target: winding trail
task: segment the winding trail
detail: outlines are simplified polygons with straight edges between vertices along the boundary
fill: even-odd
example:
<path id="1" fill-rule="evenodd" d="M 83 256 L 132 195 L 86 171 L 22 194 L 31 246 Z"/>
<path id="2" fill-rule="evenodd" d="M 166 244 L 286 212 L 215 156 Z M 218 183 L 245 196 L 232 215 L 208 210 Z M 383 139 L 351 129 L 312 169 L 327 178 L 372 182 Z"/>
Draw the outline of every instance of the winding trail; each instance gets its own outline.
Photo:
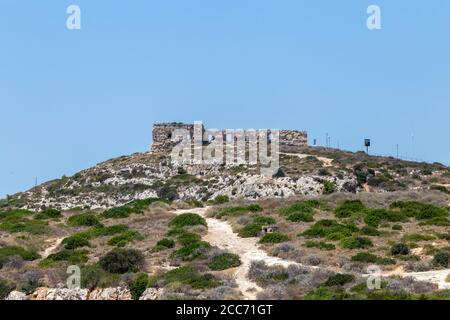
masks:
<path id="1" fill-rule="evenodd" d="M 54 241 L 54 243 L 49 247 L 44 250 L 41 254 L 42 258 L 44 259 L 48 257 L 51 254 L 60 246 L 62 242 L 65 237 L 60 237 L 62 238 L 52 239 L 47 240 L 50 241 Z"/>
<path id="2" fill-rule="evenodd" d="M 226 250 L 239 256 L 241 260 L 241 265 L 234 270 L 235 280 L 244 298 L 248 300 L 255 300 L 257 293 L 264 291 L 260 286 L 248 278 L 248 273 L 252 261 L 258 261 L 263 260 L 268 266 L 280 265 L 284 267 L 291 265 L 302 265 L 295 262 L 286 260 L 279 258 L 270 256 L 263 250 L 258 247 L 258 238 L 240 238 L 238 234 L 234 233 L 229 223 L 225 221 L 207 217 L 206 213 L 209 207 L 199 208 L 183 210 L 176 210 L 174 214 L 192 213 L 196 213 L 205 218 L 208 226 L 208 233 L 202 238 L 212 245 L 222 249 Z"/>
<path id="3" fill-rule="evenodd" d="M 258 238 L 240 238 L 237 233 L 234 233 L 231 226 L 228 222 L 213 218 L 207 217 L 206 213 L 210 207 L 186 209 L 175 210 L 174 213 L 178 215 L 185 213 L 196 213 L 205 218 L 208 228 L 207 234 L 202 238 L 212 245 L 235 254 L 239 256 L 241 260 L 241 265 L 234 269 L 235 280 L 244 298 L 248 300 L 255 300 L 258 293 L 264 290 L 258 284 L 248 278 L 248 273 L 252 261 L 263 261 L 269 266 L 279 265 L 285 267 L 295 265 L 312 269 L 318 269 L 321 267 L 308 266 L 292 261 L 270 256 L 258 246 Z M 405 277 L 411 277 L 416 280 L 430 282 L 438 285 L 439 289 L 450 289 L 450 282 L 446 282 L 446 278 L 450 275 L 450 269 L 426 271 L 427 272 L 405 272 L 402 266 L 392 271 L 381 273 L 382 277 L 396 276 Z M 328 268 L 322 268 L 338 272 L 335 268 L 330 267 Z M 368 276 L 368 274 L 361 274 L 361 276 Z"/>

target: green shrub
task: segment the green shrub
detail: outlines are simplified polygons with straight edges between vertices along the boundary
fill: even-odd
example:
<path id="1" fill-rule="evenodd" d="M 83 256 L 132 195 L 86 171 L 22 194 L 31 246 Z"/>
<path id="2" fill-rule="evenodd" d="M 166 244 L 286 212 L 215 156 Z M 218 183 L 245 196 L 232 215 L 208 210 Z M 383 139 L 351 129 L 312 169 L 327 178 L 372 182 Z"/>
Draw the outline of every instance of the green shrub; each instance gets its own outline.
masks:
<path id="1" fill-rule="evenodd" d="M 64 249 L 54 254 L 50 255 L 38 264 L 42 267 L 50 267 L 58 263 L 63 262 L 67 262 L 71 264 L 77 264 L 84 263 L 88 261 L 87 252 L 86 250 L 77 250 Z"/>
<path id="2" fill-rule="evenodd" d="M 208 265 L 209 269 L 217 271 L 218 270 L 225 270 L 231 268 L 237 267 L 242 264 L 241 263 L 239 256 L 231 253 L 226 253 L 219 255 L 212 258 L 212 260 Z"/>
<path id="3" fill-rule="evenodd" d="M 66 249 L 75 249 L 87 246 L 88 247 L 90 246 L 90 242 L 82 235 L 78 234 L 75 234 L 71 236 L 66 238 L 62 241 L 62 243 Z"/>
<path id="4" fill-rule="evenodd" d="M 346 299 L 350 297 L 351 296 L 342 289 L 344 288 L 338 287 L 324 287 L 322 286 L 318 288 L 311 291 L 306 295 L 304 299 L 307 300 L 334 300 L 332 301 L 338 300 L 342 300 Z"/>
<path id="5" fill-rule="evenodd" d="M 81 267 L 81 284 L 82 288 L 86 288 L 91 290 L 95 288 L 103 288 L 114 287 L 118 286 L 118 283 L 120 279 L 119 275 L 108 272 L 101 268 L 101 266 L 97 264 L 87 265 Z"/>
<path id="6" fill-rule="evenodd" d="M 447 268 L 450 262 L 450 252 L 448 251 L 443 251 L 443 250 L 436 253 L 433 258 L 433 264 L 446 268 Z"/>
<path id="7" fill-rule="evenodd" d="M 71 216 L 68 220 L 68 224 L 72 226 L 97 226 L 101 225 L 99 218 L 93 213 L 82 213 L 82 214 Z"/>
<path id="8" fill-rule="evenodd" d="M 397 231 L 402 230 L 403 230 L 403 227 L 402 226 L 398 224 L 394 224 L 392 227 L 392 230 L 399 230 Z"/>
<path id="9" fill-rule="evenodd" d="M 3 264 L 7 261 L 9 257 L 15 256 L 19 256 L 23 259 L 27 261 L 32 261 L 40 258 L 40 256 L 36 251 L 32 250 L 28 250 L 18 246 L 8 246 L 0 248 L 0 268 L 1 268 Z"/>
<path id="10" fill-rule="evenodd" d="M 373 263 L 384 265 L 393 264 L 395 264 L 395 260 L 387 258 L 383 258 L 367 252 L 360 252 L 351 258 L 351 260 L 356 262 Z"/>
<path id="11" fill-rule="evenodd" d="M 353 281 L 354 280 L 354 276 L 350 274 L 339 274 L 339 273 L 329 277 L 325 283 L 323 284 L 325 287 L 342 286 Z"/>
<path id="12" fill-rule="evenodd" d="M 420 223 L 420 225 L 430 225 L 447 227 L 450 226 L 450 220 L 449 220 L 445 217 L 435 217 Z"/>
<path id="13" fill-rule="evenodd" d="M 135 240 L 142 240 L 143 238 L 139 233 L 135 231 L 129 230 L 110 239 L 107 243 L 108 245 L 112 246 L 123 247 L 127 244 L 134 241 Z"/>
<path id="14" fill-rule="evenodd" d="M 257 224 L 266 225 L 271 225 L 276 223 L 276 220 L 274 218 L 265 216 L 255 216 L 253 219 L 253 223 Z"/>
<path id="15" fill-rule="evenodd" d="M 318 242 L 319 241 L 312 241 L 308 240 L 310 241 L 306 241 L 305 246 L 309 248 L 318 248 L 321 250 L 326 250 L 328 251 L 333 250 L 336 248 L 334 244 L 330 244 L 322 241 Z"/>
<path id="16" fill-rule="evenodd" d="M 272 232 L 274 233 L 269 233 L 264 235 L 260 240 L 259 242 L 265 244 L 272 244 L 284 242 L 289 241 L 289 237 L 288 236 L 277 232 Z"/>
<path id="17" fill-rule="evenodd" d="M 173 258 L 180 259 L 183 261 L 190 261 L 203 257 L 207 250 L 211 249 L 211 245 L 207 242 L 203 241 L 199 241 L 190 244 L 179 249 L 173 252 L 171 256 Z"/>
<path id="18" fill-rule="evenodd" d="M 343 248 L 350 249 L 360 249 L 368 248 L 373 246 L 373 244 L 370 239 L 362 237 L 351 236 L 353 237 L 348 237 L 341 240 L 340 243 Z"/>
<path id="19" fill-rule="evenodd" d="M 396 209 L 403 213 L 409 217 L 413 217 L 417 219 L 422 220 L 430 219 L 436 217 L 448 217 L 448 209 L 441 208 L 428 204 L 417 202 L 408 202 L 398 201 L 400 202 L 395 202 L 389 206 L 393 209 Z"/>
<path id="20" fill-rule="evenodd" d="M 20 219 L 22 220 L 11 221 L 6 221 L 0 224 L 0 229 L 7 232 L 12 233 L 24 232 L 35 235 L 48 233 L 49 229 L 48 227 L 48 223 L 44 221 L 38 220 Z"/>
<path id="21" fill-rule="evenodd" d="M 170 221 L 169 226 L 177 228 L 181 228 L 187 226 L 191 226 L 202 225 L 206 226 L 207 225 L 205 219 L 197 214 L 191 213 L 187 213 L 179 215 Z"/>
<path id="22" fill-rule="evenodd" d="M 174 240 L 165 238 L 160 240 L 156 243 L 157 247 L 169 248 L 173 248 L 175 245 L 175 244 Z"/>
<path id="23" fill-rule="evenodd" d="M 152 204 L 156 202 L 162 202 L 167 203 L 171 202 L 163 197 L 159 197 L 161 198 L 156 198 L 140 199 L 132 201 L 122 206 L 117 207 L 104 211 L 102 215 L 106 218 L 111 218 L 115 219 L 126 218 L 133 214 L 142 214 L 146 208 L 147 208 Z"/>
<path id="24" fill-rule="evenodd" d="M 144 262 L 144 256 L 140 251 L 132 249 L 114 249 L 108 253 L 99 260 L 99 265 L 106 271 L 113 273 L 118 273 L 122 274 L 128 272 L 135 272 L 139 270 L 143 266 Z"/>
<path id="25" fill-rule="evenodd" d="M 224 216 L 236 216 L 241 215 L 245 213 L 252 212 L 257 212 L 262 211 L 262 209 L 259 205 L 255 204 L 250 204 L 252 205 L 244 206 L 226 207 L 221 209 L 213 215 L 219 219 L 223 217 Z"/>
<path id="26" fill-rule="evenodd" d="M 209 202 L 212 204 L 217 205 L 223 204 L 229 202 L 229 197 L 226 195 L 220 195 L 218 196 Z"/>
<path id="27" fill-rule="evenodd" d="M 262 230 L 262 224 L 254 223 L 244 227 L 238 231 L 238 235 L 243 238 L 257 237 Z"/>
<path id="28" fill-rule="evenodd" d="M 300 235 L 308 237 L 316 237 L 325 238 L 331 240 L 338 240 L 352 235 L 352 233 L 359 231 L 357 227 L 353 225 L 346 225 L 337 223 L 335 220 L 319 220 L 308 229 L 301 234 Z"/>
<path id="29" fill-rule="evenodd" d="M 197 234 L 184 231 L 184 232 L 178 235 L 177 240 L 182 246 L 187 246 L 200 241 L 201 239 L 201 237 Z"/>
<path id="30" fill-rule="evenodd" d="M 403 236 L 403 241 L 410 241 L 414 242 L 421 241 L 427 241 L 434 240 L 437 238 L 431 235 L 413 234 L 407 234 Z"/>
<path id="31" fill-rule="evenodd" d="M 337 191 L 337 186 L 336 182 L 327 180 L 323 180 L 322 182 L 323 186 L 323 194 L 331 194 Z"/>
<path id="32" fill-rule="evenodd" d="M 59 210 L 53 209 L 45 209 L 35 215 L 35 219 L 54 219 L 62 217 L 61 213 Z"/>
<path id="33" fill-rule="evenodd" d="M 365 226 L 360 230 L 361 234 L 369 236 L 379 236 L 380 234 L 380 232 L 375 228 L 371 226 Z"/>
<path id="34" fill-rule="evenodd" d="M 335 209 L 335 216 L 338 218 L 346 218 L 351 216 L 357 213 L 362 212 L 365 210 L 365 206 L 363 204 L 360 200 L 347 200 L 344 202 Z"/>
<path id="35" fill-rule="evenodd" d="M 301 212 L 297 212 L 289 215 L 286 219 L 293 222 L 310 222 L 314 221 L 313 215 L 308 213 Z"/>
<path id="36" fill-rule="evenodd" d="M 0 300 L 1 300 L 5 299 L 14 288 L 15 287 L 13 284 L 6 280 L 0 278 Z"/>
<path id="37" fill-rule="evenodd" d="M 207 289 L 216 287 L 220 284 L 214 277 L 208 274 L 203 275 L 198 272 L 192 267 L 185 266 L 172 270 L 168 272 L 163 275 L 163 279 L 166 285 L 169 284 L 176 283 L 188 285 L 195 289 Z"/>
<path id="38" fill-rule="evenodd" d="M 315 209 L 320 206 L 320 202 L 316 200 L 309 200 L 307 201 L 299 202 L 292 205 L 286 208 L 279 209 L 280 214 L 286 217 L 287 220 L 295 222 L 299 221 L 308 222 L 312 222 Z"/>
<path id="39" fill-rule="evenodd" d="M 406 244 L 402 243 L 396 243 L 398 244 L 394 244 L 391 248 L 390 251 L 392 255 L 407 255 L 410 253 L 410 249 L 409 248 Z"/>
<path id="40" fill-rule="evenodd" d="M 364 218 L 364 222 L 372 226 L 377 226 L 380 222 L 384 221 L 395 222 L 403 221 L 407 219 L 406 215 L 402 212 L 397 212 L 391 211 L 384 209 L 367 209 L 366 214 Z"/>
<path id="41" fill-rule="evenodd" d="M 149 284 L 149 278 L 147 274 L 145 273 L 140 273 L 129 286 L 129 287 L 132 297 L 133 300 L 138 300 L 147 288 Z"/>

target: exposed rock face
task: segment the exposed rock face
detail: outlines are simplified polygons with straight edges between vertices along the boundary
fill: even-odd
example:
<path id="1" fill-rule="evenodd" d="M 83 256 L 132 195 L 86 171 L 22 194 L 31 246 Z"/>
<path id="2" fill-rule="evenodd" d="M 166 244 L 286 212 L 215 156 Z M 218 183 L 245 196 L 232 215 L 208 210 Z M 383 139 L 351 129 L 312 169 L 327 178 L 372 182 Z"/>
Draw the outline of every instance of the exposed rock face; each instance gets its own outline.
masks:
<path id="1" fill-rule="evenodd" d="M 162 298 L 164 294 L 164 289 L 162 288 L 147 288 L 141 296 L 139 300 L 158 300 Z"/>
<path id="2" fill-rule="evenodd" d="M 119 287 L 115 288 L 113 288 L 97 289 L 93 290 L 89 295 L 88 300 L 131 300 L 131 294 L 129 290 L 125 288 Z"/>
<path id="3" fill-rule="evenodd" d="M 37 289 L 32 294 L 28 295 L 24 293 L 16 291 L 12 291 L 5 300 L 131 300 L 131 294 L 128 289 L 120 287 L 115 288 L 95 289 L 91 292 L 87 289 L 78 289 L 56 288 L 48 288 L 42 287 Z"/>
<path id="4" fill-rule="evenodd" d="M 22 292 L 16 291 L 11 291 L 8 296 L 5 300 L 28 300 L 28 298 L 26 294 Z"/>

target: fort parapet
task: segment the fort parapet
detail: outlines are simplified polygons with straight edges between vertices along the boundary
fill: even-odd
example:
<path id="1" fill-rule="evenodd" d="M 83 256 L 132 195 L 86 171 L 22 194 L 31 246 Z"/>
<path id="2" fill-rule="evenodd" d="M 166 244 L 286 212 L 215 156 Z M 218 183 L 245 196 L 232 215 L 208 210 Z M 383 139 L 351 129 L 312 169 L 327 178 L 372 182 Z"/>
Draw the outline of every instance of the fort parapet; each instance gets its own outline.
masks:
<path id="1" fill-rule="evenodd" d="M 171 123 L 158 123 L 153 125 L 153 142 L 151 150 L 154 152 L 164 152 L 171 151 L 181 140 L 181 138 L 177 138 L 173 136 L 176 129 L 183 129 L 188 131 L 191 139 L 194 137 L 194 124 L 189 124 L 173 122 Z M 299 130 L 289 130 L 281 129 L 279 132 L 279 142 L 281 146 L 292 146 L 297 147 L 307 146 L 307 132 Z M 222 134 L 226 142 L 226 130 L 221 130 Z M 268 129 L 268 137 L 269 143 L 271 138 L 270 131 Z M 203 139 L 203 144 L 208 144 L 208 140 Z M 202 131 L 204 134 L 205 130 L 202 125 Z"/>

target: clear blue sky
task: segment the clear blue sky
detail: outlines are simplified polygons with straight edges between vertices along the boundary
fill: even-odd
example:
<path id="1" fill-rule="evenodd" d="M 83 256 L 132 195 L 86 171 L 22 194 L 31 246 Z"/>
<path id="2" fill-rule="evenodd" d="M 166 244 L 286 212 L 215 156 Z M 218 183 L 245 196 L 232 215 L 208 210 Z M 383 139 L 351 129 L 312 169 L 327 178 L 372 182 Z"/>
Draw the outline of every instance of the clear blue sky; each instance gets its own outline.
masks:
<path id="1" fill-rule="evenodd" d="M 36 175 L 39 182 L 68 175 L 112 157 L 148 150 L 151 140 L 151 126 L 153 122 L 202 120 L 210 128 L 295 128 L 308 130 L 310 139 L 317 138 L 320 145 L 325 143 L 325 133 L 330 133 L 332 145 L 359 151 L 364 137 L 372 137 L 374 153 L 395 155 L 397 142 L 402 155 L 450 164 L 449 129 L 450 109 L 450 2 L 446 0 L 421 1 L 293 0 L 135 0 L 131 1 L 83 0 L 0 0 L 0 140 L 0 197 L 27 189 L 33 185 Z M 369 31 L 366 27 L 366 7 L 376 3 L 382 8 L 382 31 Z M 80 5 L 82 12 L 82 31 L 66 30 L 66 8 L 71 4 Z M 412 133 L 415 141 L 412 148 Z"/>

